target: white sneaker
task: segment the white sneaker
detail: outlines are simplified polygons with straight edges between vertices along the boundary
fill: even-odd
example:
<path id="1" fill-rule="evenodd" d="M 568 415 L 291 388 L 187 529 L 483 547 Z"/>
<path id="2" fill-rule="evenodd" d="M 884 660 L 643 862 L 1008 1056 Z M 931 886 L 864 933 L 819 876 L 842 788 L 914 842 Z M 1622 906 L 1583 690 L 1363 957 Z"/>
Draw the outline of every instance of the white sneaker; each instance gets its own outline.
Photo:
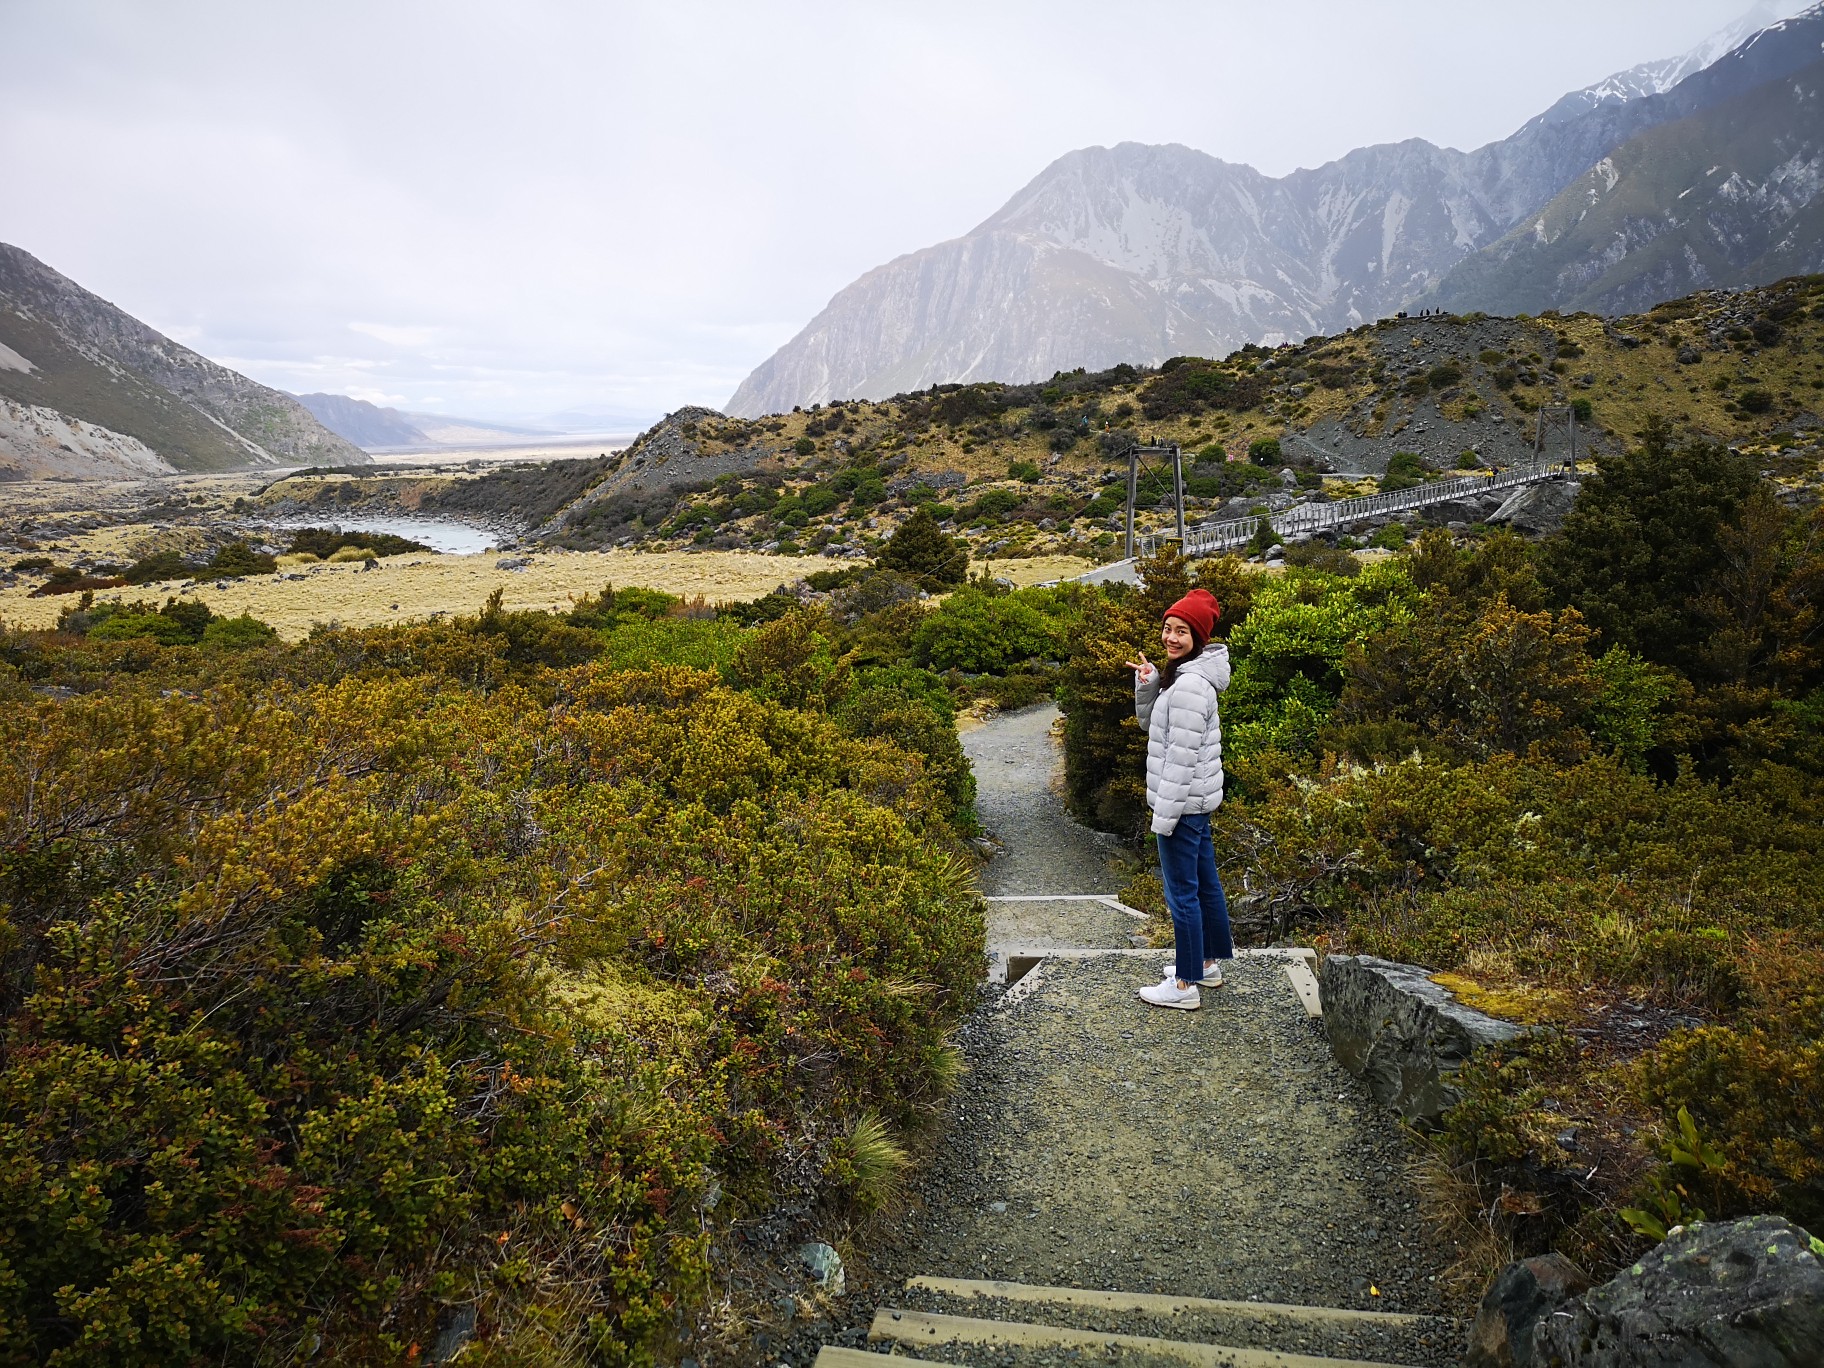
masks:
<path id="1" fill-rule="evenodd" d="M 1199 1009 L 1201 1005 L 1199 988 L 1195 985 L 1180 989 L 1174 979 L 1168 978 L 1157 984 L 1144 986 L 1138 989 L 1138 996 L 1148 1004 L 1160 1007 L 1194 1011 Z"/>
<path id="2" fill-rule="evenodd" d="M 1204 976 L 1198 981 L 1201 986 L 1222 987 L 1223 980 L 1219 962 L 1212 961 L 1206 968 Z M 1162 980 L 1176 980 L 1175 962 L 1168 962 L 1162 969 Z"/>

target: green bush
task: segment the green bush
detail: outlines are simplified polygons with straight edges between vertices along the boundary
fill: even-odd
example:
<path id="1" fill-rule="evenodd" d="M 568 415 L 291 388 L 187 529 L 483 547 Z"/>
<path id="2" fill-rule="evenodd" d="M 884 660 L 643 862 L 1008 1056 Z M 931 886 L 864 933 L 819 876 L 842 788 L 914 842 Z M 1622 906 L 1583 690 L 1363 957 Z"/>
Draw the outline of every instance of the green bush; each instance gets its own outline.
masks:
<path id="1" fill-rule="evenodd" d="M 437 626 L 330 633 L 258 654 L 166 651 L 142 641 L 0 637 L 0 656 L 65 676 L 111 661 L 93 692 L 0 711 L 0 1004 L 7 1034 L 0 1062 L 0 1356 L 10 1362 L 405 1361 L 432 1340 L 449 1304 L 475 1306 L 495 1356 L 633 1363 L 675 1357 L 674 1330 L 705 1294 L 712 1233 L 777 1199 L 867 1202 L 887 1179 L 879 1164 L 956 1075 L 944 1032 L 971 1000 L 982 953 L 981 907 L 951 850 L 968 776 L 926 676 L 879 676 L 852 694 L 843 723 L 764 698 L 817 671 L 792 630 L 742 657 L 752 693 L 677 665 L 623 673 L 602 659 L 557 672 L 506 654 L 544 629 L 495 611 Z M 603 632 L 724 625 L 630 614 Z M 918 737 L 947 771 L 882 736 Z"/>
<path id="2" fill-rule="evenodd" d="M 220 548 L 203 568 L 202 574 L 226 578 L 273 573 L 276 568 L 276 559 L 270 555 L 254 552 L 245 541 L 234 541 Z"/>
<path id="3" fill-rule="evenodd" d="M 1396 452 L 1390 459 L 1387 471 L 1378 483 L 1382 491 L 1394 491 L 1414 487 L 1423 482 L 1431 469 L 1417 452 Z"/>
<path id="4" fill-rule="evenodd" d="M 1022 661 L 1057 658 L 1063 654 L 1063 639 L 1054 624 L 1039 607 L 1033 590 L 998 597 L 969 585 L 952 594 L 920 624 L 912 642 L 916 660 L 939 671 L 958 670 L 968 674 L 1000 674 Z"/>
<path id="5" fill-rule="evenodd" d="M 1042 476 L 1040 469 L 1036 463 L 1030 460 L 1019 460 L 1010 464 L 1009 471 L 1009 477 L 1030 484 L 1036 484 L 1041 480 Z"/>
<path id="6" fill-rule="evenodd" d="M 808 436 L 801 436 L 794 441 L 792 448 L 795 454 L 801 457 L 807 457 L 814 454 L 816 450 L 816 442 Z"/>
<path id="7" fill-rule="evenodd" d="M 948 537 L 938 528 L 938 505 L 927 505 L 917 508 L 895 531 L 880 554 L 880 563 L 923 589 L 938 590 L 962 583 L 967 578 L 969 558 L 967 546 L 961 539 Z"/>
<path id="8" fill-rule="evenodd" d="M 1281 446 L 1277 438 L 1263 437 L 1254 439 L 1250 444 L 1248 450 L 1249 461 L 1256 465 L 1272 467 L 1282 464 Z"/>

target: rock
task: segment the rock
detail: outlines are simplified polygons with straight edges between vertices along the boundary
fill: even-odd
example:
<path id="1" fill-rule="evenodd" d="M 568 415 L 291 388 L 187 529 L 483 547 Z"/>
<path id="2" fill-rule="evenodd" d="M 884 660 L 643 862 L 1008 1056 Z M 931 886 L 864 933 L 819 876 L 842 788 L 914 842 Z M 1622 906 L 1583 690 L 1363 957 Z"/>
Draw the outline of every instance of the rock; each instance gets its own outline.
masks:
<path id="1" fill-rule="evenodd" d="M 1560 1306 L 1590 1288 L 1589 1278 L 1574 1264 L 1556 1252 L 1512 1263 L 1492 1281 L 1479 1306 L 1462 1363 L 1464 1368 L 1546 1368 L 1533 1349 L 1534 1327 Z"/>
<path id="2" fill-rule="evenodd" d="M 1431 981 L 1425 969 L 1368 956 L 1329 955 L 1323 962 L 1321 980 L 1325 1030 L 1339 1062 L 1367 1082 L 1371 1095 L 1413 1122 L 1433 1122 L 1460 1099 L 1451 1076 L 1478 1049 L 1513 1041 L 1527 1033 L 1524 1027 L 1495 1019 L 1459 1003 L 1449 991 Z"/>
<path id="3" fill-rule="evenodd" d="M 1487 520 L 1491 525 L 1504 525 L 1521 534 L 1535 536 L 1547 535 L 1558 530 L 1574 503 L 1581 486 L 1579 482 L 1572 480 L 1549 480 L 1517 488 Z"/>
<path id="4" fill-rule="evenodd" d="M 477 1312 L 473 1305 L 463 1304 L 446 1308 L 439 1318 L 437 1333 L 426 1362 L 430 1364 L 443 1364 L 455 1360 L 473 1337 L 477 1321 Z"/>
<path id="5" fill-rule="evenodd" d="M 498 570 L 513 571 L 522 570 L 528 567 L 531 562 L 528 557 L 520 557 L 508 556 L 497 559 L 495 567 Z"/>
<path id="6" fill-rule="evenodd" d="M 1678 350 L 1676 358 L 1677 362 L 1682 365 L 1699 364 L 1702 359 L 1702 352 L 1697 348 L 1687 343 L 1681 346 Z"/>
<path id="7" fill-rule="evenodd" d="M 1428 521 L 1436 523 L 1463 522 L 1480 522 L 1484 516 L 1484 512 L 1476 498 L 1468 497 L 1424 506 L 1422 516 Z"/>
<path id="8" fill-rule="evenodd" d="M 1813 1368 L 1824 1362 L 1824 1259 L 1807 1233 L 1777 1216 L 1758 1216 L 1730 1222 L 1700 1224 L 1678 1229 L 1630 1269 L 1552 1313 L 1534 1329 L 1533 1362 L 1573 1368 Z"/>
<path id="9" fill-rule="evenodd" d="M 843 1296 L 846 1290 L 846 1278 L 843 1263 L 839 1254 L 830 1245 L 820 1242 L 811 1242 L 800 1246 L 798 1253 L 800 1261 L 819 1287 L 831 1296 Z"/>

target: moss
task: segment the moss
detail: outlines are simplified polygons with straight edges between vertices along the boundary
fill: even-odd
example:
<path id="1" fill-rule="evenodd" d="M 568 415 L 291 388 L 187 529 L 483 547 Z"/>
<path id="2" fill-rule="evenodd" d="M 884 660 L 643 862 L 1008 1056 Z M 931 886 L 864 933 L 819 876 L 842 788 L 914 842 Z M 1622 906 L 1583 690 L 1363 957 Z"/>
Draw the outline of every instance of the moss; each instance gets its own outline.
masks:
<path id="1" fill-rule="evenodd" d="M 1553 989 L 1524 985 L 1485 987 L 1470 978 L 1454 973 L 1431 974 L 1431 981 L 1446 989 L 1464 1005 L 1498 1019 L 1524 1024 L 1534 1025 L 1566 1020 L 1574 1013 L 1574 1004 L 1566 994 Z"/>

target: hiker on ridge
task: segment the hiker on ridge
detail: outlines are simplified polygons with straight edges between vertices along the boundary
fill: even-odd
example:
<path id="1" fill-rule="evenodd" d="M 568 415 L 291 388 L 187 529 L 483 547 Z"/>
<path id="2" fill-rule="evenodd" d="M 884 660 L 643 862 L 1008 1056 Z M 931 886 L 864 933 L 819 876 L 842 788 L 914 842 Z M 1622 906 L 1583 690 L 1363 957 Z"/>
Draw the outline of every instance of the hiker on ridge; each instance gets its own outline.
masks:
<path id="1" fill-rule="evenodd" d="M 1233 958 L 1233 944 L 1225 897 L 1214 860 L 1210 816 L 1223 800 L 1223 781 L 1218 695 L 1231 681 L 1227 646 L 1209 641 L 1221 609 L 1213 594 L 1200 588 L 1192 590 L 1164 613 L 1161 637 L 1166 656 L 1163 668 L 1153 666 L 1144 653 L 1127 665 L 1135 671 L 1135 716 L 1148 733 L 1147 798 L 1158 846 L 1164 895 L 1174 923 L 1176 959 L 1159 982 L 1140 987 L 1137 995 L 1153 1006 L 1190 1010 L 1200 1008 L 1200 987 L 1222 984 L 1220 961 Z"/>

